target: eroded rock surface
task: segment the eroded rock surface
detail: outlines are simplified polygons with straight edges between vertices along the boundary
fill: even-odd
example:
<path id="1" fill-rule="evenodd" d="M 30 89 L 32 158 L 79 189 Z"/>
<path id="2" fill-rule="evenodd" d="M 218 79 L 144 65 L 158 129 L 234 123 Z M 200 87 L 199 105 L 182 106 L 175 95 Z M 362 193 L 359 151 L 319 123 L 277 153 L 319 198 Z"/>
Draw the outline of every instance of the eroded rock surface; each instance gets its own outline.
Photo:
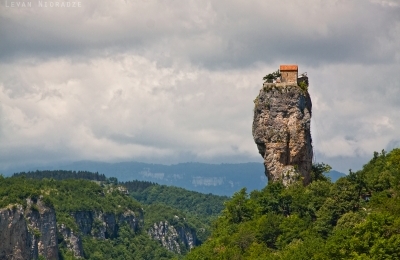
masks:
<path id="1" fill-rule="evenodd" d="M 83 253 L 83 248 L 81 236 L 77 233 L 72 230 L 64 224 L 62 224 L 58 226 L 59 233 L 63 236 L 63 239 L 66 245 L 67 249 L 71 251 L 76 258 L 82 258 L 84 254 Z"/>
<path id="2" fill-rule="evenodd" d="M 157 223 L 154 223 L 152 227 L 148 229 L 148 233 L 152 239 L 160 241 L 163 246 L 170 251 L 180 254 L 184 251 L 190 251 L 193 247 L 197 245 L 197 237 L 195 231 L 187 227 L 175 227 L 172 225 L 170 225 L 168 221 L 161 221 Z"/>
<path id="3" fill-rule="evenodd" d="M 143 214 L 137 214 L 131 210 L 127 210 L 123 213 L 118 214 L 110 213 L 104 213 L 100 211 L 77 211 L 71 213 L 77 224 L 79 229 L 83 235 L 89 235 L 95 237 L 99 239 L 111 239 L 116 238 L 118 233 L 118 229 L 121 224 L 127 224 L 133 231 L 138 231 L 143 224 Z"/>
<path id="4" fill-rule="evenodd" d="M 0 259 L 6 259 L 19 260 L 30 259 L 31 237 L 28 231 L 27 225 L 25 220 L 22 206 L 20 205 L 11 208 L 5 208 L 0 210 Z"/>
<path id="5" fill-rule="evenodd" d="M 57 223 L 56 218 L 55 210 L 45 205 L 41 199 L 35 199 L 27 198 L 27 205 L 25 209 L 19 204 L 11 205 L 6 208 L 0 209 L 0 260 L 5 259 L 15 260 L 38 259 L 40 255 L 49 260 L 59 259 L 58 239 L 62 239 L 68 250 L 70 250 L 76 258 L 82 258 L 84 255 L 82 243 L 82 236 L 86 235 L 100 239 L 111 239 L 117 237 L 119 227 L 122 225 L 127 225 L 133 230 L 138 231 L 143 224 L 143 215 L 141 212 L 137 213 L 129 210 L 119 214 L 93 211 L 79 211 L 70 213 L 78 227 L 78 230 L 73 230 L 62 223 Z M 57 233 L 62 236 L 57 237 Z"/>
<path id="6" fill-rule="evenodd" d="M 255 103 L 253 123 L 253 129 L 252 129 L 254 140 L 257 145 L 260 154 L 264 159 L 265 173 L 270 182 L 277 181 L 282 181 L 286 186 L 301 177 L 303 178 L 303 182 L 306 186 L 311 180 L 311 171 L 313 154 L 311 134 L 310 132 L 311 112 L 312 105 L 310 96 L 305 88 L 300 88 L 297 84 L 277 83 L 264 83 L 263 87 L 254 102 Z"/>
<path id="7" fill-rule="evenodd" d="M 57 232 L 57 227 L 55 210 L 46 206 L 39 198 L 36 202 L 30 199 L 27 199 L 27 212 L 26 210 L 25 215 L 28 225 L 28 229 L 32 231 L 34 234 L 32 237 L 32 246 L 37 248 L 38 253 L 36 253 L 36 248 L 34 250 L 33 255 L 40 255 L 47 259 L 59 259 L 58 255 Z"/>
<path id="8" fill-rule="evenodd" d="M 8 208 L 0 209 L 0 259 L 10 259 L 14 260 L 33 259 L 38 259 L 39 256 L 43 256 L 46 259 L 58 259 L 57 230 L 55 210 L 48 207 L 39 199 L 34 201 L 27 199 L 27 206 L 25 211 L 21 205 L 12 205 Z"/>

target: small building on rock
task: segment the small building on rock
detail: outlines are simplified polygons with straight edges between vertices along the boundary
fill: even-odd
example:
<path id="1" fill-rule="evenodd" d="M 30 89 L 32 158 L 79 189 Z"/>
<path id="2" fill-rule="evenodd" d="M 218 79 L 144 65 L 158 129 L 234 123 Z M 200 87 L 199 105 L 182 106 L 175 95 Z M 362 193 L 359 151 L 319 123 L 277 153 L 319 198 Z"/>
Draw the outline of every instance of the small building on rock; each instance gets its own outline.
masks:
<path id="1" fill-rule="evenodd" d="M 280 65 L 281 82 L 284 83 L 296 83 L 297 85 L 298 73 L 298 66 L 296 65 Z"/>

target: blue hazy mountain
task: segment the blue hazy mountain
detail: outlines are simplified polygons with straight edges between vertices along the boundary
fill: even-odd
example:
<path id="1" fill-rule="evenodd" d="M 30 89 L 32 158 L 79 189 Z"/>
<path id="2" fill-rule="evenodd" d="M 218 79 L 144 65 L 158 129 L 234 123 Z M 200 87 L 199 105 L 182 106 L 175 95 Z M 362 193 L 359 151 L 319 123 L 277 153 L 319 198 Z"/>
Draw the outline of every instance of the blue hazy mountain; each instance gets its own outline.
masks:
<path id="1" fill-rule="evenodd" d="M 51 165 L 39 167 L 29 167 L 29 169 L 23 169 L 23 171 L 48 170 L 61 170 L 84 171 L 96 172 L 104 174 L 108 177 L 116 177 L 120 181 L 126 181 L 135 180 L 148 181 L 166 185 L 170 185 L 204 193 L 210 193 L 218 195 L 225 195 L 230 196 L 245 186 L 249 192 L 255 189 L 261 189 L 267 185 L 267 179 L 264 173 L 264 166 L 260 163 L 219 164 L 193 163 L 183 163 L 171 165 L 154 164 L 135 162 L 108 163 L 89 161 L 80 161 L 67 164 L 61 165 Z"/>
<path id="2" fill-rule="evenodd" d="M 330 178 L 332 182 L 336 182 L 339 178 L 347 176 L 346 175 L 346 174 L 333 170 L 332 170 L 324 175 Z"/>
<path id="3" fill-rule="evenodd" d="M 104 174 L 108 177 L 115 177 L 120 181 L 129 181 L 133 180 L 148 181 L 166 185 L 181 187 L 190 190 L 207 193 L 230 196 L 245 186 L 249 192 L 256 189 L 258 190 L 264 188 L 267 183 L 267 179 L 264 173 L 264 167 L 262 163 L 258 163 L 218 164 L 194 163 L 181 163 L 172 165 L 154 164 L 135 162 L 130 162 L 110 163 L 90 161 L 80 161 L 67 164 L 59 164 L 36 167 L 31 167 L 23 169 L 18 169 L 18 171 L 55 170 L 88 171 Z M 344 174 L 336 171 L 332 171 L 326 175 L 334 182 L 340 177 L 345 176 Z M 7 173 L 12 174 L 13 172 Z"/>

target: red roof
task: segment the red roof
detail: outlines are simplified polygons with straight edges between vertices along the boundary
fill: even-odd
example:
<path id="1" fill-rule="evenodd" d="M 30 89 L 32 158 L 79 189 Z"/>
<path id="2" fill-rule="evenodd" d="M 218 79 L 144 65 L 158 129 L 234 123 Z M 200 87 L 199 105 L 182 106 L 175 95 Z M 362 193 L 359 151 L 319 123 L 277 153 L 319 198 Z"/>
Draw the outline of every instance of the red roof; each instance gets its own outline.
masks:
<path id="1" fill-rule="evenodd" d="M 298 71 L 298 65 L 280 65 L 280 71 Z"/>

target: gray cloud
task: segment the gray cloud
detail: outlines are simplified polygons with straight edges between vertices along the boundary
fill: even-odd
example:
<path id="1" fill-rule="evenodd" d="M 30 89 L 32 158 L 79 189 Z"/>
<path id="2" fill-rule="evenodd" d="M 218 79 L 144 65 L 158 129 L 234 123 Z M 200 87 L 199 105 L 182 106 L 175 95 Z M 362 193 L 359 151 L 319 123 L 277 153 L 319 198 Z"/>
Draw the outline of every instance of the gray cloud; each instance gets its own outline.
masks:
<path id="1" fill-rule="evenodd" d="M 292 1 L 254 1 L 243 3 L 239 1 L 198 1 L 180 2 L 163 0 L 150 2 L 139 1 L 126 2 L 122 1 L 82 1 L 83 7 L 75 10 L 35 8 L 28 10 L 3 9 L 0 32 L 4 37 L 0 44 L 0 50 L 4 57 L 25 55 L 45 57 L 92 55 L 96 56 L 107 53 L 122 53 L 129 51 L 146 56 L 153 52 L 166 54 L 166 59 L 181 58 L 202 66 L 213 68 L 247 67 L 257 62 L 279 62 L 283 59 L 314 66 L 335 62 L 347 63 L 378 62 L 384 63 L 396 61 L 394 53 L 399 53 L 400 7 L 361 0 L 348 2 L 339 1 L 325 2 L 311 0 L 300 3 Z"/>

